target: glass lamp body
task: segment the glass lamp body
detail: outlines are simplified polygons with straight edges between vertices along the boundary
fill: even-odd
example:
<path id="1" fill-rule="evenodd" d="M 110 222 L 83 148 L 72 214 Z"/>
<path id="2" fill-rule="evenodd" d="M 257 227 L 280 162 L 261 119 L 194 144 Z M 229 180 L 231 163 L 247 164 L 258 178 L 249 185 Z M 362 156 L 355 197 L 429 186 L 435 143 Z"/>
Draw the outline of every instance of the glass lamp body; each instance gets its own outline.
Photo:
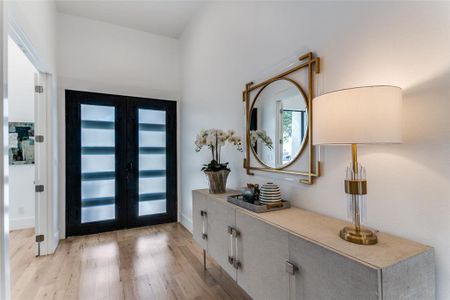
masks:
<path id="1" fill-rule="evenodd" d="M 359 209 L 359 219 L 360 224 L 365 224 L 367 220 L 367 194 L 357 195 L 347 194 L 347 218 L 355 224 L 358 220 L 355 220 L 355 209 L 353 203 L 353 199 L 356 198 L 357 206 Z M 358 164 L 358 171 L 356 174 L 351 166 L 347 167 L 346 176 L 346 180 L 356 180 L 365 181 L 367 180 L 366 175 L 366 171 L 364 167 L 360 164 Z"/>

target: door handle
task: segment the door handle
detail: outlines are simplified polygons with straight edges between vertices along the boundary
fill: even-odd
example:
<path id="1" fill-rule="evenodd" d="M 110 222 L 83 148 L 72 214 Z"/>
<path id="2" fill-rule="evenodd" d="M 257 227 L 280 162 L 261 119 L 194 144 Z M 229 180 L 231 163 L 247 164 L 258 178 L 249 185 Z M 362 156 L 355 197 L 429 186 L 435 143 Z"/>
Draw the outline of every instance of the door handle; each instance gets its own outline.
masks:
<path id="1" fill-rule="evenodd" d="M 126 174 L 125 175 L 127 180 L 128 180 L 130 176 L 130 172 L 131 174 L 133 169 L 133 164 L 131 161 L 127 163 L 127 166 L 125 170 L 126 170 Z"/>
<path id="2" fill-rule="evenodd" d="M 132 172 L 133 168 L 133 162 L 130 161 L 127 165 L 127 170 L 128 172 Z"/>

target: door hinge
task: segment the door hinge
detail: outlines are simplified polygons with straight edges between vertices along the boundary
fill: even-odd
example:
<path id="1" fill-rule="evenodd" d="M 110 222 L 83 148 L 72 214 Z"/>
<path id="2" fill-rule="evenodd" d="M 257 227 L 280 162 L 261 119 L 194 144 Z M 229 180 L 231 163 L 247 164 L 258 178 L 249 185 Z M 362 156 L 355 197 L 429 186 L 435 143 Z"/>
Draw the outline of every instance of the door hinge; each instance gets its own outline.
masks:
<path id="1" fill-rule="evenodd" d="M 44 192 L 44 185 L 36 185 L 35 188 L 35 192 Z"/>
<path id="2" fill-rule="evenodd" d="M 35 142 L 39 143 L 43 143 L 44 141 L 44 136 L 42 135 L 36 135 L 35 138 Z"/>
<path id="3" fill-rule="evenodd" d="M 44 241 L 45 237 L 44 235 L 36 235 L 36 243 L 38 243 L 38 252 L 36 256 L 40 256 L 41 250 L 40 243 Z"/>
<path id="4" fill-rule="evenodd" d="M 44 90 L 43 86 L 39 85 L 36 85 L 35 88 L 35 93 L 43 93 L 44 91 Z"/>
<path id="5" fill-rule="evenodd" d="M 36 235 L 36 242 L 39 243 L 44 241 L 45 237 L 44 235 Z"/>

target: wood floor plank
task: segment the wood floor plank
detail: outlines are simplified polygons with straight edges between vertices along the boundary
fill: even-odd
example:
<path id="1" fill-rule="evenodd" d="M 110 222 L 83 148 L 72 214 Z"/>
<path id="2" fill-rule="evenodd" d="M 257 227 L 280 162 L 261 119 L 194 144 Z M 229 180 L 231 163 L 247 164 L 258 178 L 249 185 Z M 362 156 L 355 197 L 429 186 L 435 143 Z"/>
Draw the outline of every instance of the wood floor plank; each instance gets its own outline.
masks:
<path id="1" fill-rule="evenodd" d="M 241 299 L 229 284 L 225 288 L 222 283 L 214 278 L 214 274 L 221 274 L 220 269 L 212 260 L 208 259 L 208 271 L 203 270 L 203 253 L 193 240 L 191 233 L 178 223 L 159 225 L 70 238 L 62 240 L 55 254 L 43 257 L 34 257 L 34 233 L 32 229 L 12 231 L 10 244 L 12 291 L 12 300 L 46 299 L 65 300 L 121 300 L 160 299 L 176 300 L 181 299 Z"/>

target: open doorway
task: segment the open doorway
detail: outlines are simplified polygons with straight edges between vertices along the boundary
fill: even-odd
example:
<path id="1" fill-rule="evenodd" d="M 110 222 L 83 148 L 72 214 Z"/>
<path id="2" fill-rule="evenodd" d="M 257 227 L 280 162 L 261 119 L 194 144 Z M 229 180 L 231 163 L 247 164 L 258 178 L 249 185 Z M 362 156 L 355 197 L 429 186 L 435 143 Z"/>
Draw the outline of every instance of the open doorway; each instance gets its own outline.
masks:
<path id="1" fill-rule="evenodd" d="M 39 73 L 21 49 L 12 38 L 8 37 L 8 96 L 9 102 L 8 106 L 9 168 L 9 187 L 10 205 L 9 212 L 10 240 L 10 260 L 11 280 L 12 288 L 23 273 L 25 267 L 30 264 L 36 255 L 37 214 L 35 186 L 36 174 L 36 155 L 35 146 L 36 138 L 35 134 L 36 116 L 35 102 L 36 98 L 35 82 Z"/>

